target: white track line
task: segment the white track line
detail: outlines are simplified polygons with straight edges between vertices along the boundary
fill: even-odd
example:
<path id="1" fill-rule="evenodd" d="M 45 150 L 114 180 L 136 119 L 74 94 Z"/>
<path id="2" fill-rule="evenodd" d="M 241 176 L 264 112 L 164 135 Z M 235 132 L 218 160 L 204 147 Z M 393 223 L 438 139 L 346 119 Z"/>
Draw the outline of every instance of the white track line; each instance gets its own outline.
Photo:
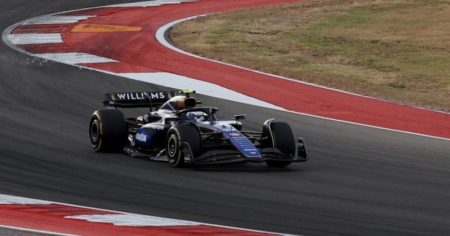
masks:
<path id="1" fill-rule="evenodd" d="M 26 205 L 31 204 L 48 205 L 52 203 L 48 201 L 39 200 L 28 198 L 19 197 L 7 195 L 0 194 L 0 205 Z"/>
<path id="2" fill-rule="evenodd" d="M 71 53 L 55 53 L 37 54 L 33 54 L 34 56 L 45 59 L 63 63 L 71 65 L 83 64 L 94 63 L 102 63 L 117 62 L 117 61 L 112 59 L 85 53 L 73 52 L 69 52 Z"/>
<path id="3" fill-rule="evenodd" d="M 286 110 L 282 108 L 274 105 L 243 94 L 237 92 L 212 83 L 207 82 L 171 73 L 161 72 L 157 72 L 153 73 L 119 73 L 114 75 L 131 79 L 178 89 L 182 89 L 189 88 L 195 89 L 198 93 L 227 100 L 263 107 L 268 108 L 280 110 Z"/>
<path id="4" fill-rule="evenodd" d="M 117 4 L 108 6 L 109 7 L 153 7 L 168 4 L 178 4 L 186 2 L 195 2 L 195 0 L 165 0 L 167 1 L 161 0 L 157 0 L 155 1 L 147 1 L 132 3 Z"/>
<path id="5" fill-rule="evenodd" d="M 153 7 L 163 5 L 159 3 L 150 2 L 146 2 L 144 3 L 129 3 L 113 5 L 109 6 L 110 7 L 117 8 L 134 7 Z"/>
<path id="6" fill-rule="evenodd" d="M 48 16 L 36 17 L 28 20 L 23 23 L 26 25 L 46 24 L 67 24 L 79 22 L 79 21 L 88 19 L 88 18 L 93 17 L 95 16 L 70 16 L 50 15 L 46 15 Z"/>
<path id="7" fill-rule="evenodd" d="M 25 34 L 12 34 L 8 36 L 8 37 L 12 44 L 19 45 L 40 44 L 60 43 L 64 43 L 62 37 L 60 33 L 47 33 L 49 34 L 41 33 L 27 33 Z"/>
<path id="8" fill-rule="evenodd" d="M 87 215 L 83 215 L 67 216 L 64 218 L 72 219 L 85 220 L 89 222 L 100 223 L 109 223 L 118 226 L 131 226 L 135 227 L 156 226 L 184 226 L 201 225 L 201 223 L 181 220 L 171 219 L 161 217 L 141 215 L 139 214 L 123 213 L 125 214 L 107 214 Z"/>

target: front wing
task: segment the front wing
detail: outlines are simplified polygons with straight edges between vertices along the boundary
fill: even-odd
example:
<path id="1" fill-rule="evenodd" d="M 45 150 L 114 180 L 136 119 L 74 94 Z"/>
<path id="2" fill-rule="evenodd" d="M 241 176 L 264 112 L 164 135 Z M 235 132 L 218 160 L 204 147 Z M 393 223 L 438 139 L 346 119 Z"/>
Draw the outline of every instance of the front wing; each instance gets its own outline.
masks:
<path id="1" fill-rule="evenodd" d="M 275 148 L 259 148 L 260 154 L 261 152 L 261 157 L 248 157 L 244 156 L 241 152 L 236 149 L 231 147 L 229 148 L 217 149 L 209 150 L 204 152 L 198 156 L 194 157 L 188 143 L 183 143 L 183 148 L 182 148 L 184 156 L 186 162 L 196 165 L 219 164 L 242 162 L 261 162 L 268 161 L 291 162 L 304 162 L 309 159 L 307 155 L 305 146 L 302 140 L 299 138 L 297 145 L 296 152 L 294 156 L 284 153 L 279 150 Z"/>

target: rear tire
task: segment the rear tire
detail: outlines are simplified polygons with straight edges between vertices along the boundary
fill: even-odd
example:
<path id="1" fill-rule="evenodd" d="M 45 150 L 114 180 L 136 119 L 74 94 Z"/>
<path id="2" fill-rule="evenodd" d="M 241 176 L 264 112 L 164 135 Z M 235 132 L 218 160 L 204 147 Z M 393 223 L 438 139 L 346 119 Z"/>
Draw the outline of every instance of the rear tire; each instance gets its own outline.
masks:
<path id="1" fill-rule="evenodd" d="M 126 143 L 128 134 L 127 125 L 124 116 L 121 111 L 117 110 L 99 110 L 94 112 L 91 118 L 89 129 L 90 140 L 93 148 L 97 152 L 118 152 L 122 151 Z"/>
<path id="2" fill-rule="evenodd" d="M 195 158 L 199 154 L 200 150 L 201 141 L 199 132 L 197 128 L 194 124 L 188 123 L 186 124 L 179 124 L 171 128 L 168 132 L 166 142 L 166 152 L 169 164 L 173 167 L 177 168 L 182 167 L 186 165 L 185 160 L 184 154 L 182 150 L 183 146 L 183 143 L 188 143 L 192 152 L 193 156 L 190 158 Z"/>
<path id="3" fill-rule="evenodd" d="M 291 128 L 286 122 L 270 122 L 270 126 L 272 137 L 270 138 L 272 142 L 272 146 L 287 154 L 291 156 L 295 156 L 295 150 L 296 146 L 295 142 L 295 138 Z M 289 165 L 293 162 L 289 161 L 280 161 L 268 160 L 266 162 L 269 167 L 284 167 Z"/>

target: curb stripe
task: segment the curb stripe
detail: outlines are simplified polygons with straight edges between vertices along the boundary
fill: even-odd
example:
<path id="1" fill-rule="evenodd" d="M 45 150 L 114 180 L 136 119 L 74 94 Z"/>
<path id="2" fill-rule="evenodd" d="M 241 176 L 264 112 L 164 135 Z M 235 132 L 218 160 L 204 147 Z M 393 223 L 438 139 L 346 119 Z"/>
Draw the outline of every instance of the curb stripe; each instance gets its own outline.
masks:
<path id="1" fill-rule="evenodd" d="M 19 45 L 40 44 L 42 44 L 63 43 L 62 37 L 60 33 L 47 33 L 49 34 L 41 33 L 27 33 L 23 34 L 13 34 L 9 35 L 9 40 L 10 40 L 12 44 Z"/>
<path id="2" fill-rule="evenodd" d="M 24 205 L 31 204 L 48 205 L 52 203 L 48 201 L 46 201 L 34 199 L 29 198 L 17 197 L 6 195 L 0 194 L 0 205 Z"/>
<path id="3" fill-rule="evenodd" d="M 46 25 L 21 25 L 15 28 L 11 33 L 12 34 L 26 34 L 35 33 L 40 34 L 47 33 L 45 34 L 52 33 L 61 33 L 66 25 L 54 24 L 48 24 Z"/>
<path id="4" fill-rule="evenodd" d="M 85 215 L 67 216 L 64 218 L 72 219 L 85 220 L 89 222 L 102 223 L 110 223 L 117 226 L 181 226 L 200 225 L 200 223 L 191 222 L 189 221 L 169 219 L 160 217 L 150 216 L 146 216 L 135 214 L 126 213 L 124 214 L 114 214 L 92 215 Z"/>
<path id="5" fill-rule="evenodd" d="M 50 53 L 38 54 L 34 54 L 34 56 L 49 60 L 60 62 L 71 65 L 83 64 L 94 63 L 104 63 L 117 62 L 117 61 L 112 59 L 98 56 L 86 53 L 75 52 L 71 52 L 69 53 Z"/>
<path id="6" fill-rule="evenodd" d="M 52 15 L 48 15 L 46 16 L 38 17 L 30 19 L 25 22 L 26 25 L 45 24 L 67 24 L 79 22 L 79 21 L 89 19 L 87 18 L 96 17 L 94 16 L 72 16 Z"/>
<path id="7" fill-rule="evenodd" d="M 226 235 L 249 236 L 285 235 L 276 233 L 232 227 L 182 220 L 153 216 L 106 210 L 95 208 L 74 205 L 13 196 L 0 194 L 0 227 L 37 232 L 47 232 L 55 234 L 72 235 L 152 235 L 156 236 L 177 235 Z"/>

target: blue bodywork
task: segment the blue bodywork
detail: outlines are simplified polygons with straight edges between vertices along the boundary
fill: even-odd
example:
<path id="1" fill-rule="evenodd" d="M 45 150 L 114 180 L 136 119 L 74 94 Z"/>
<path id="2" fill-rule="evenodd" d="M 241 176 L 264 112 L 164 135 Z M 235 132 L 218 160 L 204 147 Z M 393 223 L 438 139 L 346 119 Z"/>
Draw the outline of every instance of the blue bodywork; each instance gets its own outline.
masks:
<path id="1" fill-rule="evenodd" d="M 258 149 L 255 146 L 249 139 L 235 128 L 229 124 L 227 123 L 221 122 L 217 122 L 214 126 L 217 130 L 222 132 L 224 137 L 230 140 L 231 144 L 245 156 L 245 157 L 250 158 L 261 158 L 262 156 Z"/>
<path id="2" fill-rule="evenodd" d="M 252 142 L 244 135 L 235 128 L 228 123 L 224 122 L 216 122 L 212 125 L 207 122 L 200 122 L 196 124 L 198 124 L 220 133 L 222 133 L 224 138 L 228 139 L 233 146 L 241 153 L 247 158 L 253 158 L 255 159 L 263 157 L 260 152 Z M 156 124 L 154 123 L 145 125 L 139 128 L 135 136 L 134 141 L 135 146 L 147 149 L 148 148 L 156 147 L 161 145 L 161 140 L 164 140 L 164 137 L 171 125 Z"/>
<path id="3" fill-rule="evenodd" d="M 137 146 L 144 148 L 150 148 L 160 146 L 165 137 L 165 135 L 170 127 L 170 125 L 158 124 L 147 124 L 138 129 L 134 139 L 134 144 Z"/>
<path id="4" fill-rule="evenodd" d="M 262 157 L 260 152 L 259 151 L 251 141 L 241 133 L 238 131 L 224 131 L 223 133 L 224 137 L 228 138 L 231 142 L 233 146 L 237 148 L 245 157 L 250 158 L 260 158 Z"/>

